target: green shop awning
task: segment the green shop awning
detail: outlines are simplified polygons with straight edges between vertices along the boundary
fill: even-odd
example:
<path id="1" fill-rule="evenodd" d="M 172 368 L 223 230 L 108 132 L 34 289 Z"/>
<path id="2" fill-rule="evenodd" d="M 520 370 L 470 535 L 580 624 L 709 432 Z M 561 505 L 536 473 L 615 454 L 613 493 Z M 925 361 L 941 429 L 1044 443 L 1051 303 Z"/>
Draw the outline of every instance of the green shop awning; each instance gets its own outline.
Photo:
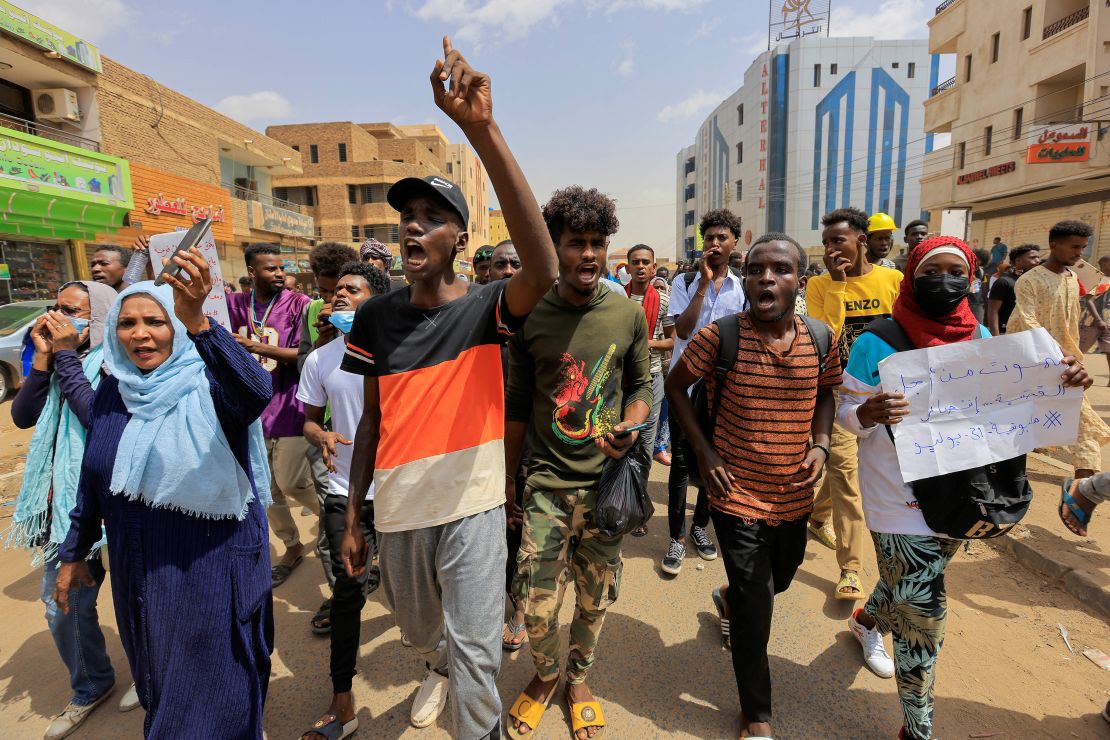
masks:
<path id="1" fill-rule="evenodd" d="M 56 142 L 14 130 L 0 129 L 0 233 L 63 239 L 94 239 L 97 234 L 118 230 L 124 223 L 125 216 L 133 209 L 129 165 L 124 159 Z"/>

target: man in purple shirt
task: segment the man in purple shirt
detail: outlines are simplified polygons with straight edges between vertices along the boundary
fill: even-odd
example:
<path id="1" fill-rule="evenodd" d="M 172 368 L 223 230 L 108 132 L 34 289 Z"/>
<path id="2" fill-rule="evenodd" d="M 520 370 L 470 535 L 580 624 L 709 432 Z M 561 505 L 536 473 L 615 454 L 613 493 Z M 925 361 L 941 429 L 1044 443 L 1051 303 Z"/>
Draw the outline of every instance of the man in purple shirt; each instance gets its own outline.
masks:
<path id="1" fill-rule="evenodd" d="M 252 288 L 250 293 L 238 293 L 227 296 L 229 316 L 235 338 L 272 374 L 273 396 L 261 417 L 271 472 L 271 493 L 273 502 L 267 513 L 270 526 L 287 548 L 285 553 L 272 569 L 273 586 L 280 585 L 303 560 L 305 548 L 289 509 L 289 497 L 293 498 L 311 510 L 318 509 L 309 474 L 308 447 L 303 435 L 304 409 L 296 397 L 299 375 L 296 362 L 305 308 L 310 300 L 308 296 L 284 289 L 285 277 L 279 246 L 265 243 L 249 245 L 244 252 Z"/>

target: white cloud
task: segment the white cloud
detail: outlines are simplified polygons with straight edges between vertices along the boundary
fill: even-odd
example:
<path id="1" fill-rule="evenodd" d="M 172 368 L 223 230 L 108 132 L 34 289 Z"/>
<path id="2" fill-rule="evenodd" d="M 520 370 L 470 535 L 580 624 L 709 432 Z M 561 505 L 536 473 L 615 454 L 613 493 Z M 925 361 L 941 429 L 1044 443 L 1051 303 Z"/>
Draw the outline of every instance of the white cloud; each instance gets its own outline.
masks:
<path id="1" fill-rule="evenodd" d="M 630 40 L 625 42 L 621 45 L 622 55 L 614 64 L 613 69 L 618 76 L 627 77 L 631 75 L 635 68 L 635 52 L 636 46 L 634 42 Z"/>
<path id="2" fill-rule="evenodd" d="M 694 34 L 693 39 L 703 38 L 709 36 L 720 24 L 720 17 L 715 17 L 708 20 L 702 20 Z"/>
<path id="3" fill-rule="evenodd" d="M 835 37 L 858 36 L 872 36 L 886 40 L 896 40 L 928 37 L 928 21 L 934 13 L 936 2 L 922 0 L 884 0 L 876 7 L 865 3 L 855 7 L 834 4 L 830 24 L 830 34 Z"/>
<path id="4" fill-rule="evenodd" d="M 591 9 L 602 7 L 609 13 L 627 9 L 638 9 L 670 11 L 689 12 L 706 3 L 708 0 L 587 0 L 587 6 Z"/>
<path id="5" fill-rule="evenodd" d="M 22 2 L 20 5 L 47 21 L 74 35 L 96 42 L 130 22 L 134 14 L 132 9 L 127 7 L 122 0 L 38 0 L 32 3 Z"/>
<path id="6" fill-rule="evenodd" d="M 468 0 L 426 0 L 413 14 L 418 18 L 425 21 L 454 24 L 459 24 L 453 37 L 464 43 L 481 45 L 491 32 L 501 38 L 518 38 L 524 36 L 535 26 L 553 16 L 558 6 L 565 4 L 568 0 L 530 0 L 523 2 L 516 0 L 482 0 L 475 2 Z"/>
<path id="7" fill-rule="evenodd" d="M 411 13 L 423 21 L 449 24 L 457 28 L 451 37 L 466 44 L 478 46 L 495 39 L 516 39 L 525 36 L 538 24 L 557 21 L 556 12 L 561 8 L 577 4 L 587 12 L 601 11 L 609 13 L 626 10 L 672 11 L 689 12 L 704 4 L 709 0 L 424 0 Z"/>
<path id="8" fill-rule="evenodd" d="M 692 117 L 704 110 L 719 104 L 725 97 L 719 93 L 700 90 L 681 102 L 666 106 L 660 110 L 657 116 L 659 121 L 666 123 L 675 120 Z"/>
<path id="9" fill-rule="evenodd" d="M 215 107 L 219 112 L 241 122 L 260 121 L 271 121 L 289 117 L 292 112 L 292 105 L 288 100 L 278 93 L 273 91 L 259 91 L 244 95 L 232 95 L 225 97 L 218 102 Z"/>

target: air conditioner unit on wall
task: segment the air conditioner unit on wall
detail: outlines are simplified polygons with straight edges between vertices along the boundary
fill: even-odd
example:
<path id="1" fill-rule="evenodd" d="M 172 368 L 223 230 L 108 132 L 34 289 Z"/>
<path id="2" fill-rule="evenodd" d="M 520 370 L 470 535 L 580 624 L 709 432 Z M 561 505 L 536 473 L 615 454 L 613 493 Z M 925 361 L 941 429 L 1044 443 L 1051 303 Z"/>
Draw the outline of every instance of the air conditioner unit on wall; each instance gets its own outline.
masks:
<path id="1" fill-rule="evenodd" d="M 80 112 L 77 95 L 73 90 L 63 88 L 34 90 L 32 94 L 35 115 L 37 119 L 51 121 L 80 122 Z"/>

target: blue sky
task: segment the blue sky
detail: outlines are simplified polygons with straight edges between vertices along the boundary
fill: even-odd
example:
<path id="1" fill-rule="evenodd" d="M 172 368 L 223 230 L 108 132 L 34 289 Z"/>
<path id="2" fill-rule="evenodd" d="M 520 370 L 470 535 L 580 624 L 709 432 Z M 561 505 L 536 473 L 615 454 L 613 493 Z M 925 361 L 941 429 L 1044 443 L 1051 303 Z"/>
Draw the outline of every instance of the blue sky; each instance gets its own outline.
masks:
<path id="1" fill-rule="evenodd" d="M 192 0 L 188 3 L 153 5 L 133 0 L 23 0 L 24 8 L 98 44 L 104 54 L 262 131 L 268 124 L 318 121 L 438 123 L 452 141 L 460 141 L 462 133 L 434 107 L 427 78 L 447 32 L 475 67 L 492 75 L 495 114 L 541 203 L 557 188 L 571 183 L 597 187 L 617 199 L 621 228 L 613 243 L 619 247 L 646 241 L 668 256 L 674 251 L 674 165 L 677 149 L 690 143 L 705 114 L 738 86 L 754 55 L 766 48 L 767 1 L 761 0 L 434 0 L 282 2 Z M 935 5 L 922 0 L 833 0 L 832 35 L 873 35 L 883 38 L 924 38 Z"/>

